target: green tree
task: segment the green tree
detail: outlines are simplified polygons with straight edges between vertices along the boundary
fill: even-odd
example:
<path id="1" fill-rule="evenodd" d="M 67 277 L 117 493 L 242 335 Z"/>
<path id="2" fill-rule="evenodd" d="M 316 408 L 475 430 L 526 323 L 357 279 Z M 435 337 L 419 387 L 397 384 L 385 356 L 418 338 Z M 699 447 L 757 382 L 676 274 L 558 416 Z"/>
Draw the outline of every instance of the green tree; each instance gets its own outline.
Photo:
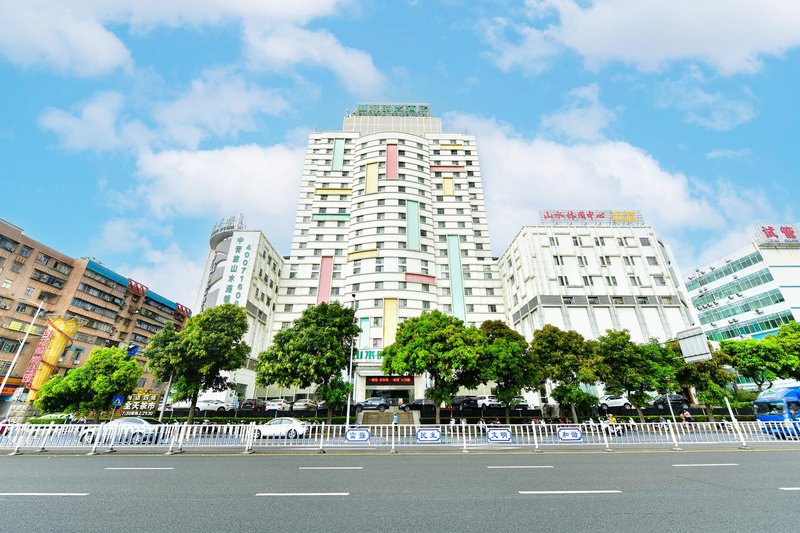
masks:
<path id="1" fill-rule="evenodd" d="M 768 335 L 762 340 L 750 338 L 741 340 L 727 340 L 721 342 L 721 351 L 730 356 L 732 365 L 740 375 L 752 380 L 756 384 L 758 392 L 762 391 L 766 383 L 768 389 L 776 379 L 791 377 L 797 371 L 798 359 L 795 355 L 786 351 L 776 336 Z"/>
<path id="2" fill-rule="evenodd" d="M 736 376 L 732 371 L 725 369 L 731 367 L 731 358 L 723 352 L 717 351 L 712 353 L 712 358 L 709 360 L 686 363 L 680 356 L 675 363 L 675 380 L 684 389 L 694 388 L 698 402 L 704 405 L 709 417 L 709 421 L 714 422 L 713 406 L 722 405 L 726 397 L 732 397 L 727 387 L 735 380 Z M 680 348 L 678 342 L 668 343 L 675 353 L 680 354 Z"/>
<path id="3" fill-rule="evenodd" d="M 248 329 L 246 310 L 234 304 L 224 304 L 209 308 L 188 320 L 185 329 L 176 333 L 170 323 L 152 338 L 145 353 L 150 370 L 159 379 L 163 381 L 173 378 L 173 399 L 190 399 L 190 408 L 187 422 L 192 424 L 199 392 L 206 390 L 223 390 L 229 386 L 227 379 L 221 372 L 235 370 L 245 365 L 250 349 L 243 339 Z"/>
<path id="4" fill-rule="evenodd" d="M 510 412 L 514 398 L 520 395 L 523 389 L 536 387 L 540 380 L 539 364 L 529 350 L 528 344 L 523 336 L 511 328 L 504 321 L 496 320 L 484 322 L 480 328 L 487 340 L 483 366 L 485 367 L 484 377 L 495 382 L 497 389 L 496 395 L 499 401 L 505 404 L 506 423 L 510 423 Z"/>
<path id="5" fill-rule="evenodd" d="M 318 396 L 327 403 L 327 421 L 331 422 L 334 408 L 345 404 L 351 387 L 340 379 L 348 366 L 351 345 L 361 330 L 355 323 L 355 311 L 351 308 L 341 306 L 338 302 L 321 304 L 307 308 L 292 327 L 278 332 L 275 336 L 271 347 L 260 354 L 257 369 L 257 382 L 263 385 L 276 384 L 286 387 L 309 387 L 316 384 Z"/>
<path id="6" fill-rule="evenodd" d="M 637 411 L 640 421 L 644 423 L 642 408 L 650 398 L 647 391 L 666 390 L 675 379 L 675 369 L 673 365 L 676 359 L 676 355 L 669 346 L 660 344 L 658 340 L 652 339 L 647 343 L 639 345 L 631 341 L 628 330 L 619 331 L 607 330 L 607 334 L 597 339 L 599 351 L 604 363 L 604 371 L 602 375 L 607 391 L 613 394 L 625 392 L 630 402 Z"/>
<path id="7" fill-rule="evenodd" d="M 440 424 L 440 409 L 442 403 L 449 403 L 460 387 L 475 388 L 483 379 L 480 363 L 480 359 L 484 353 L 486 346 L 486 337 L 476 327 L 465 327 L 462 320 L 435 310 L 406 320 L 398 330 L 395 342 L 383 349 L 383 371 L 390 374 L 403 375 L 428 373 L 433 381 L 425 395 L 435 403 L 436 423 Z"/>
<path id="8" fill-rule="evenodd" d="M 776 337 L 778 342 L 781 346 L 788 357 L 793 361 L 800 363 L 800 324 L 795 321 L 791 321 L 790 323 L 782 325 Z M 790 367 L 786 369 L 790 377 L 800 381 L 800 364 L 792 368 Z"/>
<path id="9" fill-rule="evenodd" d="M 532 355 L 539 361 L 545 378 L 549 379 L 558 384 L 551 394 L 560 405 L 569 404 L 573 420 L 578 424 L 578 415 L 576 409 L 576 403 L 580 396 L 580 383 L 595 383 L 598 379 L 598 371 L 602 369 L 602 360 L 598 354 L 594 342 L 587 342 L 577 331 L 563 331 L 554 325 L 546 325 L 541 329 L 535 331 L 530 348 Z"/>
<path id="10" fill-rule="evenodd" d="M 64 376 L 57 376 L 47 381 L 39 392 L 35 405 L 44 412 L 57 412 L 55 411 L 94 413 L 94 422 L 99 422 L 100 413 L 111 408 L 113 396 L 118 395 L 129 396 L 134 390 L 142 373 L 142 369 L 135 359 L 129 356 L 125 350 L 120 348 L 95 348 L 83 366 L 72 370 Z"/>

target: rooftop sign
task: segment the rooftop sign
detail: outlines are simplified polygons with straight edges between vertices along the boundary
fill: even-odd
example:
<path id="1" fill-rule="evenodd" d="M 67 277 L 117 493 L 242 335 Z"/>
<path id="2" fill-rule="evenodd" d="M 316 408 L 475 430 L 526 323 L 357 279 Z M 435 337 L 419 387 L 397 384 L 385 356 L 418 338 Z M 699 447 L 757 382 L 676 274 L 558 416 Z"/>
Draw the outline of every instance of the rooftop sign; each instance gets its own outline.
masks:
<path id="1" fill-rule="evenodd" d="M 612 211 L 602 210 L 542 210 L 540 213 L 540 223 L 544 225 L 595 225 L 618 226 L 639 226 L 644 225 L 644 221 L 639 211 L 622 210 Z"/>
<path id="2" fill-rule="evenodd" d="M 800 234 L 800 226 L 784 225 L 763 225 L 761 226 L 756 226 L 753 231 L 755 235 L 755 241 L 759 246 L 772 247 L 800 247 L 800 239 L 797 238 Z"/>
<path id="3" fill-rule="evenodd" d="M 386 116 L 409 117 L 430 117 L 430 106 L 427 104 L 392 103 L 388 104 L 358 104 L 357 108 L 350 114 L 353 116 Z"/>

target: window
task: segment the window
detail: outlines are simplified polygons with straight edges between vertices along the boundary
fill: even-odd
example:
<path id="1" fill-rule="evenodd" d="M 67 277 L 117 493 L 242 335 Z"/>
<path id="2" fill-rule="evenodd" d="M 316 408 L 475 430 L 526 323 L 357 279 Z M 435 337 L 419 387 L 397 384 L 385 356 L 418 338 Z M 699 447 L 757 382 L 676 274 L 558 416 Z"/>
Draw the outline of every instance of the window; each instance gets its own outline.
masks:
<path id="1" fill-rule="evenodd" d="M 399 307 L 402 308 L 406 308 L 408 304 L 408 303 L 407 299 L 400 299 L 399 302 Z"/>
<path id="2" fill-rule="evenodd" d="M 16 312 L 20 313 L 24 313 L 26 312 L 28 307 L 27 305 L 23 303 L 19 303 L 16 307 Z"/>
<path id="3" fill-rule="evenodd" d="M 584 286 L 594 286 L 593 279 L 591 276 L 583 276 L 583 280 Z"/>
<path id="4" fill-rule="evenodd" d="M 383 272 L 384 270 L 384 259 L 382 258 L 377 258 L 375 261 L 375 272 Z"/>
<path id="5" fill-rule="evenodd" d="M 627 256 L 623 256 L 624 265 L 629 266 L 631 265 L 631 258 Z"/>
<path id="6" fill-rule="evenodd" d="M 644 305 L 648 304 L 648 298 L 645 296 L 638 296 L 637 299 L 637 304 Z"/>
<path id="7" fill-rule="evenodd" d="M 296 288 L 292 287 L 288 288 L 286 294 L 289 295 L 295 295 L 296 291 Z"/>
<path id="8" fill-rule="evenodd" d="M 497 311 L 497 306 L 494 304 L 489 304 L 488 309 L 490 313 L 496 313 Z"/>
<path id="9" fill-rule="evenodd" d="M 632 286 L 638 286 L 641 284 L 638 276 L 629 276 L 629 281 Z"/>
<path id="10" fill-rule="evenodd" d="M 353 263 L 353 274 L 360 274 L 361 272 L 361 260 L 355 260 Z"/>
<path id="11" fill-rule="evenodd" d="M 407 259 L 405 258 L 399 258 L 398 262 L 398 266 L 399 272 L 403 273 L 407 272 Z"/>
<path id="12" fill-rule="evenodd" d="M 427 275 L 429 274 L 429 262 L 426 260 L 422 260 L 421 263 L 421 273 Z"/>
<path id="13" fill-rule="evenodd" d="M 650 243 L 649 238 L 642 237 L 641 239 L 640 237 L 640 242 L 642 246 L 650 246 Z"/>
<path id="14" fill-rule="evenodd" d="M 655 286 L 666 286 L 666 284 L 664 276 L 655 276 L 653 277 L 654 281 Z"/>
<path id="15" fill-rule="evenodd" d="M 475 307 L 473 304 L 470 304 L 466 305 L 466 311 L 470 313 L 472 313 L 475 311 Z"/>
<path id="16" fill-rule="evenodd" d="M 35 289 L 32 287 L 27 287 L 25 291 L 25 295 L 28 296 L 32 296 L 34 293 Z"/>
<path id="17" fill-rule="evenodd" d="M 616 286 L 618 285 L 617 280 L 615 276 L 606 276 L 605 279 L 607 285 L 612 286 Z"/>
<path id="18" fill-rule="evenodd" d="M 622 305 L 624 302 L 623 297 L 619 296 L 612 296 L 612 303 L 616 305 Z"/>
<path id="19" fill-rule="evenodd" d="M 604 246 L 605 244 L 605 238 L 603 237 L 595 237 L 594 240 L 596 246 Z"/>
<path id="20" fill-rule="evenodd" d="M 293 309 L 293 304 L 285 304 L 284 307 L 284 311 L 287 312 L 291 312 Z"/>
<path id="21" fill-rule="evenodd" d="M 549 244 L 552 246 L 558 245 L 558 238 L 556 237 L 551 236 L 550 238 L 549 236 Z"/>
<path id="22" fill-rule="evenodd" d="M 558 276 L 557 279 L 559 286 L 565 286 L 569 285 L 567 276 Z"/>
<path id="23" fill-rule="evenodd" d="M 578 236 L 573 236 L 572 239 L 573 245 L 576 246 L 580 246 L 582 243 L 582 241 L 580 237 Z"/>
<path id="24" fill-rule="evenodd" d="M 648 265 L 652 266 L 656 266 L 658 265 L 657 260 L 655 256 L 647 256 L 647 261 Z"/>
<path id="25" fill-rule="evenodd" d="M 563 266 L 564 264 L 564 260 L 563 256 L 553 256 L 554 264 L 554 265 L 559 266 Z"/>

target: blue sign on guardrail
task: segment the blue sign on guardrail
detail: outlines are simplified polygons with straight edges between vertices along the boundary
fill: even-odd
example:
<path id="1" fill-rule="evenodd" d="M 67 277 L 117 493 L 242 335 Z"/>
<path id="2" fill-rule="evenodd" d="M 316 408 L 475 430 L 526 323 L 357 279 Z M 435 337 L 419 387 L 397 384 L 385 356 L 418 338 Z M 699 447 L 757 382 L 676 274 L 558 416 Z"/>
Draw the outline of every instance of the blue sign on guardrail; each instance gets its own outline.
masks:
<path id="1" fill-rule="evenodd" d="M 427 429 L 421 428 L 416 431 L 416 442 L 421 444 L 432 443 L 441 443 L 442 436 L 440 429 Z"/>
<path id="2" fill-rule="evenodd" d="M 486 435 L 488 442 L 503 442 L 507 443 L 512 441 L 512 432 L 510 428 L 493 428 L 487 430 Z"/>
<path id="3" fill-rule="evenodd" d="M 349 443 L 368 443 L 370 439 L 370 431 L 365 428 L 356 428 L 354 429 L 348 429 L 345 433 L 345 441 Z"/>
<path id="4" fill-rule="evenodd" d="M 112 397 L 112 406 L 117 407 L 121 407 L 125 402 L 125 397 L 121 395 L 116 395 Z"/>
<path id="5" fill-rule="evenodd" d="M 561 428 L 557 430 L 559 442 L 583 442 L 583 433 L 580 429 L 576 428 Z"/>

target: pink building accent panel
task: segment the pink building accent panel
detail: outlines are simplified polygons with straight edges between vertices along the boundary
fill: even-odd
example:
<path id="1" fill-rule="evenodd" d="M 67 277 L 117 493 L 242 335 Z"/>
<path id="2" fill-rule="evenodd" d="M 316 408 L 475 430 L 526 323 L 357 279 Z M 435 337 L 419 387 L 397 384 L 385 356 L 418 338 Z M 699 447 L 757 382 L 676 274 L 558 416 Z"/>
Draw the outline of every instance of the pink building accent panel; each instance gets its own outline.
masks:
<path id="1" fill-rule="evenodd" d="M 317 297 L 317 304 L 329 302 L 330 298 L 332 278 L 333 256 L 322 256 L 321 261 L 320 274 Z"/>

